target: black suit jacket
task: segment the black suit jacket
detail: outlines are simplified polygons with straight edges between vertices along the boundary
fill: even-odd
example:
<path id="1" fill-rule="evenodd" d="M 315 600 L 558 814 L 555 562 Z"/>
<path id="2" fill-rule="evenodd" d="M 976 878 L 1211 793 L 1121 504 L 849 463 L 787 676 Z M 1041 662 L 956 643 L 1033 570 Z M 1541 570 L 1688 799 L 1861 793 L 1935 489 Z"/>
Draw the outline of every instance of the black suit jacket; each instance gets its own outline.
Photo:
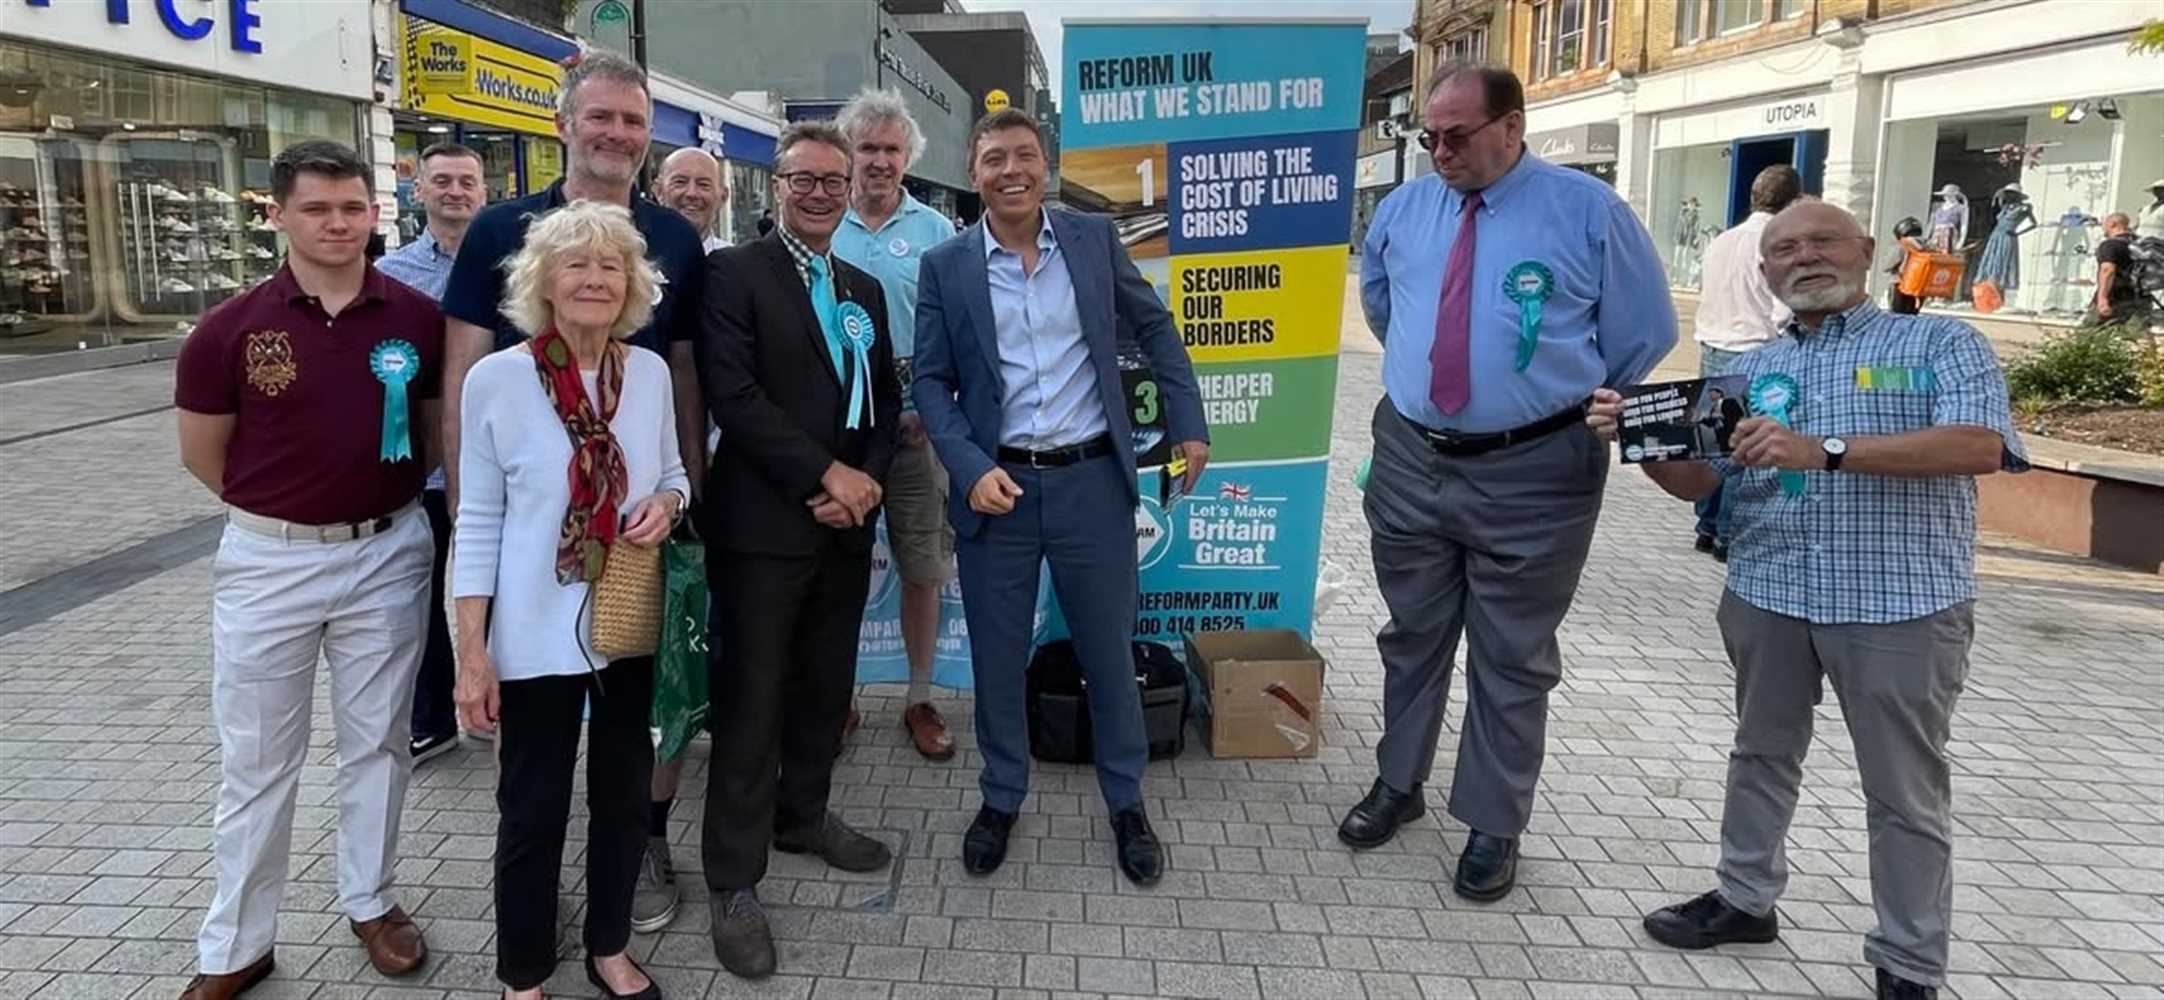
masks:
<path id="1" fill-rule="evenodd" d="M 817 523 L 805 502 L 822 491 L 821 477 L 835 460 L 884 482 L 894 457 L 901 406 L 884 296 L 877 279 L 831 255 L 838 299 L 859 303 L 873 319 L 876 332 L 869 383 L 873 399 L 873 423 L 868 427 L 844 428 L 850 389 L 835 368 L 794 260 L 777 233 L 752 242 L 716 251 L 706 258 L 704 309 L 696 349 L 702 391 L 722 437 L 710 465 L 698 526 L 708 544 L 725 550 L 769 555 L 812 556 L 833 539 L 850 551 L 869 551 L 874 540 L 871 522 L 857 529 L 833 530 Z"/>

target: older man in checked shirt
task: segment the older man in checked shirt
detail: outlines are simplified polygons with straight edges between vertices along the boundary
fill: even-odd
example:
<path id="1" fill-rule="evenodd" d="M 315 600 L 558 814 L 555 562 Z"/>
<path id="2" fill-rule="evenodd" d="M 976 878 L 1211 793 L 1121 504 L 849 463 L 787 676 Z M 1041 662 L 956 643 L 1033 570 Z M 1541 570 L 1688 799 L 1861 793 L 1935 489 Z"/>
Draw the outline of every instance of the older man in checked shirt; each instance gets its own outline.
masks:
<path id="1" fill-rule="evenodd" d="M 1879 925 L 1865 936 L 1864 956 L 1876 969 L 1878 998 L 1933 1000 L 1945 978 L 1952 904 L 1950 776 L 1945 747 L 1973 636 L 1975 476 L 2028 467 L 2010 415 L 2006 385 L 1990 343 L 1969 324 L 1945 317 L 1884 314 L 1868 297 L 1866 279 L 1874 244 L 1847 212 L 1830 204 L 1804 201 L 1782 212 L 1765 229 L 1761 246 L 1767 283 L 1794 313 L 1781 338 L 1741 358 L 1727 373 L 1748 378 L 1754 416 L 1739 425 L 1726 461 L 1645 463 L 1646 473 L 1675 497 L 1695 500 L 1734 472 L 1726 487 L 1735 509 L 1728 581 L 1717 616 L 1735 670 L 1738 723 L 1729 766 L 1717 890 L 1647 915 L 1644 926 L 1655 939 L 1683 949 L 1776 939 L 1775 903 L 1786 884 L 1785 845 L 1823 680 L 1831 680 L 1850 733 L 1866 799 L 1872 894 Z M 1622 401 L 1603 389 L 1588 414 L 1595 432 L 1612 438 Z"/>

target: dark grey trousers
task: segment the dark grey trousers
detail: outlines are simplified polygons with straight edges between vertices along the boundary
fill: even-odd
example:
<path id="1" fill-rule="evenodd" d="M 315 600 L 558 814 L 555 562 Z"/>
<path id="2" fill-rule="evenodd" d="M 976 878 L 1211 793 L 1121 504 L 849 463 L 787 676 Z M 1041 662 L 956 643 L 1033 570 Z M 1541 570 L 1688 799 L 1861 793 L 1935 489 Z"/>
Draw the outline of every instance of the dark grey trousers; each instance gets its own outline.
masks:
<path id="1" fill-rule="evenodd" d="M 1378 585 L 1392 619 L 1376 638 L 1385 670 L 1384 733 L 1376 749 L 1383 781 L 1401 793 L 1428 779 L 1444 717 L 1455 651 L 1461 634 L 1468 639 L 1467 702 L 1449 801 L 1449 813 L 1479 832 L 1515 838 L 1528 821 L 1543 760 L 1548 694 L 1562 676 L 1556 629 L 1571 605 L 1597 520 L 1609 464 L 1608 448 L 1581 424 L 1476 457 L 1444 457 L 1384 399 L 1373 414 L 1374 455 L 1364 503 Z"/>
<path id="2" fill-rule="evenodd" d="M 1878 924 L 1865 938 L 1864 955 L 1868 962 L 1914 982 L 1941 986 L 1947 964 L 1952 900 L 1950 768 L 1944 752 L 1952 714 L 1966 675 L 1973 632 L 1972 604 L 1964 603 L 1921 618 L 1886 624 L 1821 625 L 1769 612 L 1724 591 L 1717 618 L 1736 674 L 1737 731 L 1729 765 L 1718 871 L 1721 894 L 1731 905 L 1757 915 L 1771 911 L 1786 884 L 1785 837 L 1795 809 L 1822 679 L 1831 680 L 1850 733 L 1866 805 L 1872 897 Z"/>

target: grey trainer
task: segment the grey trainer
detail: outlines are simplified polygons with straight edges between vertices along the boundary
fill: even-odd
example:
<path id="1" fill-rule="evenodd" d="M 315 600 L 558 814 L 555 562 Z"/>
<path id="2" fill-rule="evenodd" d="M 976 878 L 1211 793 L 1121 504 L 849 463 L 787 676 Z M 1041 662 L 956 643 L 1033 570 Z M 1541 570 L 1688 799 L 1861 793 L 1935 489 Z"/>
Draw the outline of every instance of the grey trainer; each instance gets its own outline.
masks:
<path id="1" fill-rule="evenodd" d="M 666 837 L 653 836 L 648 839 L 635 889 L 631 913 L 631 928 L 638 933 L 653 933 L 668 926 L 677 915 L 680 895 L 669 847 Z"/>

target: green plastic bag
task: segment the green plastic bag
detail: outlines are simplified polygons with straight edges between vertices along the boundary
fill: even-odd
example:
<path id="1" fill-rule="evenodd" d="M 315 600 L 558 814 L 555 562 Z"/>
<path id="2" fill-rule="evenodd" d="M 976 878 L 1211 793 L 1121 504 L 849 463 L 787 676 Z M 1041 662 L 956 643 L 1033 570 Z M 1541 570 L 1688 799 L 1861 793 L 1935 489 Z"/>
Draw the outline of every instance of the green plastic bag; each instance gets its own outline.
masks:
<path id="1" fill-rule="evenodd" d="M 662 635 L 655 659 L 652 723 L 660 731 L 657 760 L 671 760 L 679 756 L 707 721 L 710 709 L 708 682 L 708 588 L 704 569 L 705 551 L 703 543 L 684 531 L 664 543 L 664 584 Z"/>

